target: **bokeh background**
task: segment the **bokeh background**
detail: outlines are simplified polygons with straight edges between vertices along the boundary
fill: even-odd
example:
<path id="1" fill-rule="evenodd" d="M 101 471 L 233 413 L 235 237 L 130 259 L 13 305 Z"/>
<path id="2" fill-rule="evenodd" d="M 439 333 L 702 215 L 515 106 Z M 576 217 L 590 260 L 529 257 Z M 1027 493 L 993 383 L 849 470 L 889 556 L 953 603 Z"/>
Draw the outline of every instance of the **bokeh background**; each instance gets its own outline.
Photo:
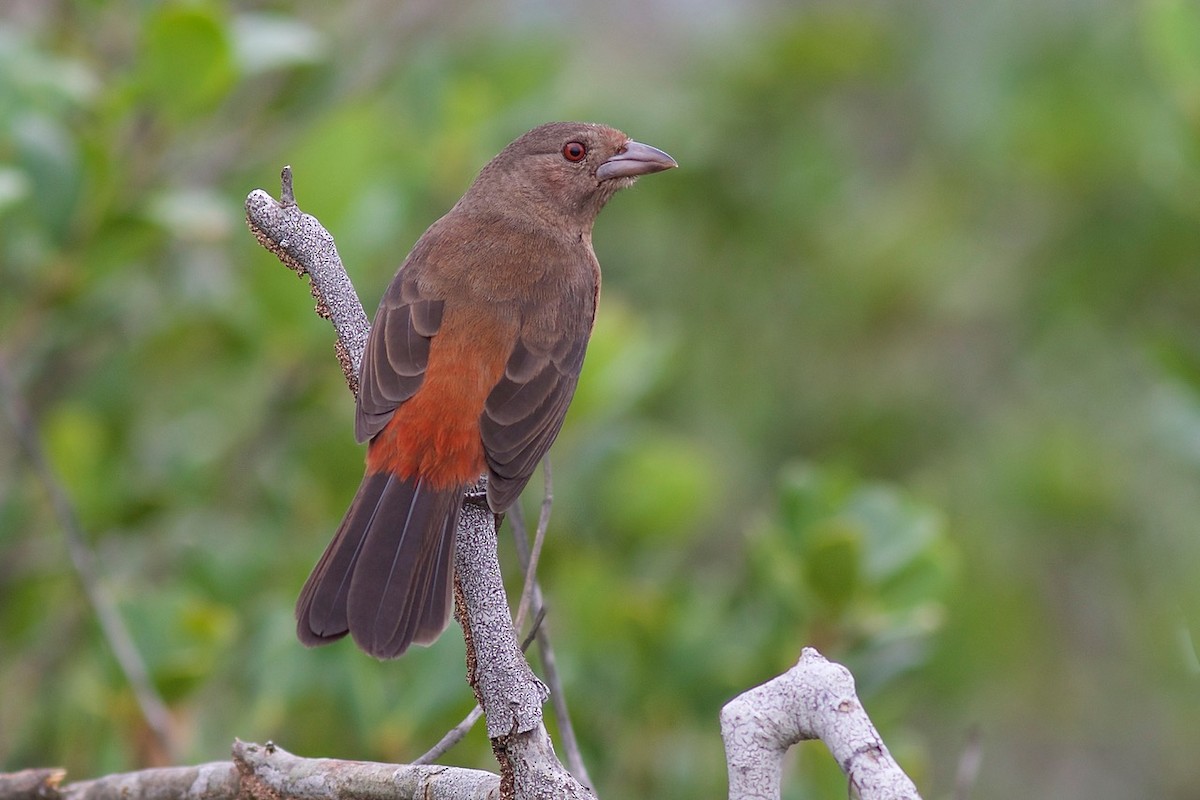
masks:
<path id="1" fill-rule="evenodd" d="M 673 154 L 681 166 L 615 198 L 594 234 L 607 283 L 579 394 L 554 455 L 555 508 L 542 572 L 552 632 L 584 754 L 602 797 L 698 798 L 725 794 L 717 711 L 730 696 L 787 668 L 808 643 L 850 666 L 886 740 L 929 798 L 952 797 L 958 763 L 976 736 L 983 764 L 970 798 L 1195 798 L 1200 778 L 1200 237 L 1200 7 L 1190 0 L 757 1 L 753 0 L 226 2 L 5 1 L 0 14 L 0 354 L 95 550 L 97 575 L 118 604 L 174 718 L 180 764 L 226 758 L 232 739 L 273 740 L 299 754 L 402 761 L 422 752 L 470 707 L 456 631 L 392 664 L 376 664 L 347 645 L 306 652 L 293 640 L 292 601 L 359 482 L 362 452 L 352 439 L 352 402 L 305 286 L 258 247 L 241 222 L 243 198 L 256 186 L 276 192 L 280 166 L 294 166 L 299 202 L 331 230 L 369 311 L 414 239 L 460 195 L 480 165 L 521 132 L 551 118 L 605 121 Z M 62 764 L 76 779 L 162 762 L 67 558 L 62 529 L 8 422 L 0 426 L 0 770 Z M 845 797 L 845 786 L 826 751 L 813 744 L 791 755 L 786 797 Z M 491 768 L 482 729 L 445 761 Z"/>

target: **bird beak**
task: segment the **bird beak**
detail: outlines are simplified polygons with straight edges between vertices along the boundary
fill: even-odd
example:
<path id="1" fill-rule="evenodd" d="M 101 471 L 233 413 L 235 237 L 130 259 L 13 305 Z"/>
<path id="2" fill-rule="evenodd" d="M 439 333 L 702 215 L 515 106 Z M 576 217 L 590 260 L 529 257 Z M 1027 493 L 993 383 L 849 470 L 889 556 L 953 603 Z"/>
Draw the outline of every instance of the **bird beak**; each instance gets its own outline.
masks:
<path id="1" fill-rule="evenodd" d="M 600 181 L 625 177 L 633 178 L 642 175 L 658 172 L 677 167 L 677 162 L 666 153 L 651 146 L 630 140 L 623 150 L 605 161 L 597 168 L 596 176 Z"/>

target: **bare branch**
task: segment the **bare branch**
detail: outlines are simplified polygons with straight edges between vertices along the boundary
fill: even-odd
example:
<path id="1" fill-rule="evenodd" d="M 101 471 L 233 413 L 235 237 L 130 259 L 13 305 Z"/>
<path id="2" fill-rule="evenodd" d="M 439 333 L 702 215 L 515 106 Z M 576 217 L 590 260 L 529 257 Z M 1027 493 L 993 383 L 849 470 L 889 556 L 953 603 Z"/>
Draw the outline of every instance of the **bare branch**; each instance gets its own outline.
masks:
<path id="1" fill-rule="evenodd" d="M 522 555 L 522 564 L 525 570 L 523 588 L 514 624 L 520 630 L 528 612 L 532 595 L 537 585 L 536 577 L 537 569 L 553 503 L 552 474 L 549 453 L 542 461 L 544 481 L 543 499 L 532 547 L 529 553 Z"/>
<path id="2" fill-rule="evenodd" d="M 499 745 L 512 769 L 514 786 L 521 788 L 517 796 L 525 800 L 595 800 L 595 795 L 589 787 L 583 785 L 562 767 L 556 756 L 549 736 L 544 726 L 540 726 L 526 733 L 507 737 Z"/>
<path id="3" fill-rule="evenodd" d="M 0 775 L 0 797 L 4 800 L 43 800 L 59 797 L 59 785 L 66 774 L 65 770 L 58 768 L 41 768 L 37 769 L 29 769 L 14 773 Z"/>
<path id="4" fill-rule="evenodd" d="M 461 722 L 452 728 L 430 749 L 412 762 L 415 765 L 433 764 L 464 738 L 483 714 L 482 708 L 476 703 Z"/>
<path id="5" fill-rule="evenodd" d="M 309 759 L 297 757 L 270 743 L 265 746 L 236 742 L 233 753 L 242 780 L 242 795 L 265 800 L 339 800 L 344 797 L 359 800 L 493 800 L 499 796 L 499 779 L 495 774 L 477 770 L 430 765 L 424 766 L 402 765 L 329 759 Z"/>
<path id="6" fill-rule="evenodd" d="M 730 784 L 730 800 L 779 798 L 783 758 L 789 748 L 800 741 L 819 739 L 824 742 L 862 800 L 920 800 L 915 786 L 891 756 L 856 695 L 853 677 L 844 666 L 828 661 L 813 648 L 804 648 L 799 662 L 787 672 L 732 699 L 721 711 L 721 727 L 726 749 Z"/>
<path id="7" fill-rule="evenodd" d="M 469 503 L 463 507 L 456 545 L 455 572 L 469 615 L 462 623 L 475 657 L 473 673 L 469 678 L 485 711 L 489 739 L 530 731 L 542 725 L 541 707 L 547 698 L 548 690 L 532 672 L 521 652 L 503 586 L 497 554 L 494 516 L 485 504 Z"/>
<path id="8" fill-rule="evenodd" d="M 332 235 L 313 217 L 301 211 L 294 201 L 291 168 L 286 166 L 282 172 L 281 201 L 277 201 L 262 189 L 249 193 L 245 204 L 247 224 L 262 246 L 279 258 L 281 262 L 302 276 L 309 276 L 312 295 L 317 302 L 316 313 L 332 322 L 337 338 L 335 350 L 348 386 L 355 395 L 358 389 L 358 374 L 371 325 L 338 254 Z"/>
<path id="9" fill-rule="evenodd" d="M 62 770 L 32 770 L 0 776 L 0 800 L 278 800 L 285 797 L 296 800 L 339 800 L 352 797 L 356 800 L 495 800 L 499 794 L 499 778 L 496 774 L 470 769 L 300 758 L 272 744 L 260 745 L 237 741 L 233 747 L 233 760 L 192 766 L 154 769 L 112 775 L 58 786 L 64 774 Z"/>
<path id="10" fill-rule="evenodd" d="M 236 765 L 230 762 L 211 762 L 195 766 L 149 769 L 136 772 L 112 774 L 100 778 L 67 784 L 60 789 L 59 796 L 64 800 L 165 800 L 169 798 L 183 800 L 233 800 L 238 797 L 240 782 Z"/>
<path id="11" fill-rule="evenodd" d="M 174 760 L 177 750 L 170 714 L 166 705 L 152 684 L 144 661 L 115 603 L 103 586 L 96 568 L 95 558 L 74 507 L 65 489 L 58 480 L 41 445 L 32 416 L 4 361 L 0 357 L 0 394 L 12 427 L 30 465 L 48 493 L 54 511 L 62 528 L 69 556 L 86 596 L 96 615 L 102 632 L 134 694 L 143 717 L 167 761 Z"/>

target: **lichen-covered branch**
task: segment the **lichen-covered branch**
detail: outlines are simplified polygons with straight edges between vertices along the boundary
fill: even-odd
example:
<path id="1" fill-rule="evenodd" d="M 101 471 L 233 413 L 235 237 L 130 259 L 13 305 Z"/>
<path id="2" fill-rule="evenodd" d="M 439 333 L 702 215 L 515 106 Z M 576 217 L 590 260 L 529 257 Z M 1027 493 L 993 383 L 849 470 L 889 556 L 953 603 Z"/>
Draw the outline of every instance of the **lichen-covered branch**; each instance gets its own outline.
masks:
<path id="1" fill-rule="evenodd" d="M 277 201 L 261 189 L 252 191 L 245 202 L 246 218 L 250 229 L 263 247 L 278 257 L 282 263 L 302 276 L 308 275 L 318 315 L 331 321 L 337 336 L 335 350 L 349 388 L 357 396 L 359 371 L 370 328 L 370 324 L 361 302 L 340 259 L 332 235 L 313 217 L 301 211 L 295 203 L 290 166 L 282 170 L 281 199 Z"/>
<path id="2" fill-rule="evenodd" d="M 499 779 L 495 774 L 483 771 L 432 765 L 419 766 L 325 759 L 310 759 L 297 757 L 272 744 L 259 745 L 236 742 L 234 748 L 234 762 L 240 775 L 242 796 L 261 800 L 339 800 L 351 798 L 359 800 L 494 800 L 499 797 Z"/>
<path id="3" fill-rule="evenodd" d="M 494 739 L 512 734 L 529 732 L 542 724 L 541 708 L 548 696 L 548 689 L 533 673 L 522 653 L 512 621 L 498 562 L 494 516 L 481 497 L 479 502 L 467 502 L 460 518 L 460 527 L 456 543 L 455 564 L 465 608 L 475 612 L 460 621 L 467 636 L 473 666 L 470 681 L 484 710 L 489 738 Z"/>
<path id="4" fill-rule="evenodd" d="M 285 797 L 295 800 L 495 800 L 499 797 L 499 778 L 493 773 L 470 769 L 300 758 L 272 744 L 261 745 L 237 741 L 233 746 L 233 761 L 207 763 L 195 766 L 151 769 L 62 784 L 63 771 L 51 769 L 31 770 L 0 776 L 0 800 L 280 800 Z"/>

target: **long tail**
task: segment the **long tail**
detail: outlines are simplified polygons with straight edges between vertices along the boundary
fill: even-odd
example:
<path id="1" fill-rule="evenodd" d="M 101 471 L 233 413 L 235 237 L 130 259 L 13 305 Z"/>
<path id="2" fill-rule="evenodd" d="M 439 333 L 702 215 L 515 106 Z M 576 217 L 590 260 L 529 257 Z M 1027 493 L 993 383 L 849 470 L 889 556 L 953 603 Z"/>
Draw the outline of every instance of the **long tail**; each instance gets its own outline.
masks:
<path id="1" fill-rule="evenodd" d="M 408 480 L 383 472 L 366 475 L 341 525 L 301 591 L 296 608 L 298 638 L 307 646 L 325 645 L 350 633 L 359 647 L 376 658 L 387 659 L 401 656 L 413 642 L 431 644 L 447 625 L 451 608 L 451 581 L 456 530 L 461 506 L 462 488 L 432 489 L 419 479 Z"/>

